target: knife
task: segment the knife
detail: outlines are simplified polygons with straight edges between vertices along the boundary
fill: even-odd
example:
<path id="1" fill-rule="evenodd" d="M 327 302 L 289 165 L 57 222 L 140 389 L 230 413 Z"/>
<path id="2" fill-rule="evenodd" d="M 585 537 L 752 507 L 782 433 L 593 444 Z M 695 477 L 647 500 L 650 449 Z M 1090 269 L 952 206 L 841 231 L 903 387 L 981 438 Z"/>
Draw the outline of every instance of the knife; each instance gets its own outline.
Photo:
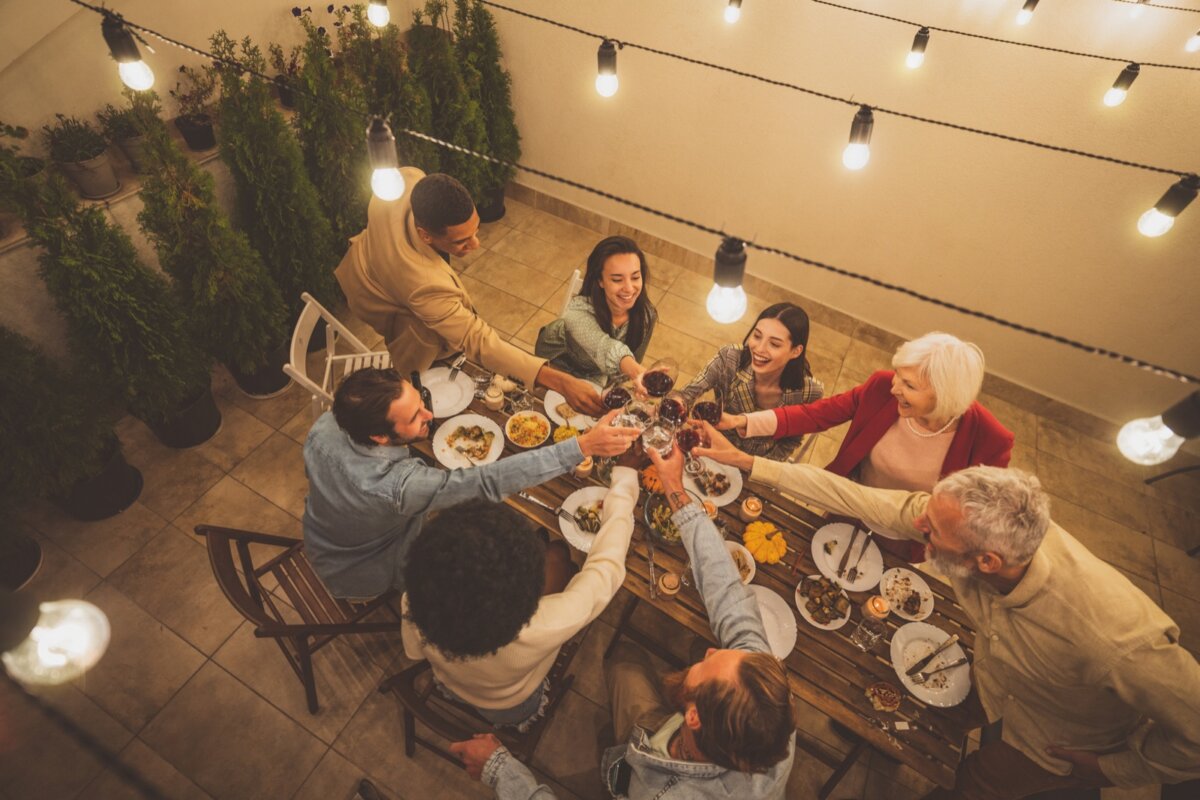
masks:
<path id="1" fill-rule="evenodd" d="M 561 507 L 555 508 L 545 502 L 526 492 L 522 491 L 517 493 L 518 497 L 531 502 L 545 509 L 551 513 L 556 515 L 562 510 Z"/>
<path id="2" fill-rule="evenodd" d="M 905 671 L 906 676 L 911 676 L 919 672 L 933 660 L 933 658 L 954 644 L 958 641 L 958 634 L 953 634 L 946 640 L 929 654 L 919 660 L 911 667 Z"/>
<path id="3" fill-rule="evenodd" d="M 466 360 L 465 354 L 461 354 L 453 363 L 449 375 L 449 382 L 453 382 L 461 370 Z"/>
<path id="4" fill-rule="evenodd" d="M 836 577 L 840 580 L 844 575 L 849 558 L 859 531 L 857 527 L 855 527 L 852 534 L 851 539 L 841 557 L 839 565 L 836 572 Z"/>

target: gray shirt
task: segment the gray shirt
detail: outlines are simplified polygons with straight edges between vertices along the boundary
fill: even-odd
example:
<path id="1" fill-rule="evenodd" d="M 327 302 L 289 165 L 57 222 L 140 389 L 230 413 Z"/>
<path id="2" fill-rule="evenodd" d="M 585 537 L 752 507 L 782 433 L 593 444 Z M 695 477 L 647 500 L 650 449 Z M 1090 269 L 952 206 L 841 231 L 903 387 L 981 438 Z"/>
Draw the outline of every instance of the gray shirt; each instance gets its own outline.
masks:
<path id="1" fill-rule="evenodd" d="M 549 359 L 552 365 L 577 377 L 603 384 L 620 373 L 620 361 L 628 355 L 640 363 L 644 357 L 657 320 L 657 314 L 652 304 L 647 303 L 647 318 L 641 342 L 636 349 L 631 349 L 626 342 L 629 330 L 629 323 L 615 327 L 611 335 L 605 332 L 596 317 L 591 299 L 582 295 L 577 295 L 570 300 L 562 317 L 549 323 L 540 330 L 535 351 L 539 357 Z"/>

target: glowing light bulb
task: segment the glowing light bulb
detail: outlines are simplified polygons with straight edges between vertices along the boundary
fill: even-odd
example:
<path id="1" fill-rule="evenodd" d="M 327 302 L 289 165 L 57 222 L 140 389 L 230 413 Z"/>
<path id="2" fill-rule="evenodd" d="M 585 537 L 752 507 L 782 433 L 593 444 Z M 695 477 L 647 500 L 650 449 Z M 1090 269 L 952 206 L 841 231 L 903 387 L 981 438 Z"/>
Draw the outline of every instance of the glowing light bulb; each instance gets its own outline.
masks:
<path id="1" fill-rule="evenodd" d="M 597 56 L 598 70 L 595 86 L 597 93 L 604 97 L 611 97 L 617 92 L 618 82 L 616 70 L 616 42 L 605 39 L 599 47 Z"/>
<path id="2" fill-rule="evenodd" d="M 1016 20 L 1017 25 L 1026 25 L 1031 21 L 1034 12 L 1038 4 L 1039 0 L 1025 0 L 1023 7 L 1018 13 Z"/>
<path id="3" fill-rule="evenodd" d="M 1191 53 L 1200 52 L 1200 30 L 1197 33 L 1190 37 L 1185 45 L 1185 51 Z"/>
<path id="4" fill-rule="evenodd" d="M 1151 238 L 1163 235 L 1170 230 L 1174 223 L 1174 217 L 1161 213 L 1157 208 L 1152 208 L 1143 213 L 1139 219 L 1137 226 L 1140 233 Z"/>
<path id="5" fill-rule="evenodd" d="M 843 152 L 842 162 L 846 168 L 852 170 L 859 170 L 865 167 L 869 161 L 870 155 L 869 145 L 865 144 L 856 144 L 852 143 L 847 145 Z"/>
<path id="6" fill-rule="evenodd" d="M 726 324 L 736 322 L 744 315 L 747 308 L 748 302 L 744 289 L 740 286 L 734 287 L 724 287 L 714 284 L 707 297 L 706 308 L 711 317 L 717 322 Z"/>
<path id="7" fill-rule="evenodd" d="M 382 200 L 391 201 L 399 199 L 404 193 L 406 187 L 405 182 L 398 168 L 391 168 L 375 169 L 372 174 L 371 185 L 373 193 Z"/>
<path id="8" fill-rule="evenodd" d="M 151 68 L 142 61 L 138 61 L 118 63 L 119 75 L 124 84 L 135 91 L 143 91 L 151 88 L 154 81 L 154 76 Z"/>
<path id="9" fill-rule="evenodd" d="M 607 75 L 598 75 L 595 82 L 595 86 L 597 93 L 604 97 L 612 97 L 618 91 L 618 78 L 614 73 Z"/>
<path id="10" fill-rule="evenodd" d="M 925 57 L 925 52 L 930 36 L 930 30 L 926 27 L 921 27 L 915 36 L 910 51 L 907 55 L 906 60 L 906 66 L 910 69 L 917 69 L 924 63 Z"/>
<path id="11" fill-rule="evenodd" d="M 386 26 L 390 20 L 390 12 L 387 6 L 386 0 L 371 0 L 367 8 L 367 15 L 368 19 L 374 26 L 382 28 Z"/>
<path id="12" fill-rule="evenodd" d="M 10 676 L 23 683 L 45 685 L 59 684 L 77 678 L 97 663 L 106 650 L 110 636 L 110 627 L 106 615 L 93 604 L 78 599 L 40 603 L 37 622 L 27 638 L 1 657 Z"/>
<path id="13" fill-rule="evenodd" d="M 849 143 L 844 150 L 842 160 L 845 167 L 851 170 L 859 170 L 866 166 L 870 157 L 869 144 L 873 127 L 873 113 L 870 107 L 863 105 L 856 113 L 852 122 Z"/>
<path id="14" fill-rule="evenodd" d="M 402 196 L 405 190 L 405 182 L 399 170 L 395 146 L 395 139 L 390 127 L 382 117 L 375 116 L 367 129 L 367 148 L 369 160 L 373 170 L 371 181 L 372 190 L 376 197 L 385 201 L 393 201 Z"/>
<path id="15" fill-rule="evenodd" d="M 1168 189 L 1155 205 L 1140 217 L 1137 225 L 1139 232 L 1148 237 L 1161 236 L 1171 229 L 1177 216 L 1195 199 L 1200 190 L 1200 175 L 1186 175 Z"/>
<path id="16" fill-rule="evenodd" d="M 745 246 L 743 242 L 733 237 L 724 237 L 715 255 L 714 262 L 714 284 L 706 299 L 706 310 L 715 321 L 725 324 L 735 322 L 743 316 L 747 307 L 747 299 L 742 283 L 744 276 L 746 260 Z"/>
<path id="17" fill-rule="evenodd" d="M 906 57 L 906 66 L 910 69 L 916 69 L 923 65 L 925 58 L 925 54 L 922 52 L 910 52 Z"/>
<path id="18" fill-rule="evenodd" d="M 741 15 L 741 0 L 730 0 L 724 11 L 724 19 L 727 24 L 734 24 L 739 20 Z"/>
<path id="19" fill-rule="evenodd" d="M 1115 88 L 1111 88 L 1104 94 L 1103 101 L 1104 105 L 1110 107 L 1114 107 L 1123 103 L 1127 96 L 1127 90 Z"/>
<path id="20" fill-rule="evenodd" d="M 1142 465 L 1155 465 L 1166 461 L 1175 455 L 1185 440 L 1165 425 L 1161 415 L 1156 417 L 1137 419 L 1127 423 L 1120 429 L 1117 438 L 1118 449 L 1129 460 Z"/>
<path id="21" fill-rule="evenodd" d="M 1105 94 L 1103 98 L 1104 105 L 1111 107 L 1117 106 L 1125 101 L 1128 91 L 1140 72 L 1140 66 L 1134 62 L 1125 66 L 1111 88 Z"/>

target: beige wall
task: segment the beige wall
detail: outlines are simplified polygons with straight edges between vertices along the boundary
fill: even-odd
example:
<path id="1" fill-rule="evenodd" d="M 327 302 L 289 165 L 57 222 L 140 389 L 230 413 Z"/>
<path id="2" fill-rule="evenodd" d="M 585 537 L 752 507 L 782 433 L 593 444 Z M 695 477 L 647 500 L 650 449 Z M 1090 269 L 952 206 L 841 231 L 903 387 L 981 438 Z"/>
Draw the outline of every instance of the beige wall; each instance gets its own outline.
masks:
<path id="1" fill-rule="evenodd" d="M 1169 178 L 877 115 L 870 166 L 855 174 L 839 163 L 854 109 L 628 49 L 619 53 L 620 92 L 606 101 L 593 92 L 596 41 L 496 10 L 509 67 L 527 163 L 786 249 L 1051 331 L 1200 374 L 1195 316 L 1200 294 L 1200 202 L 1191 207 L 1168 235 L 1153 241 L 1136 234 L 1135 220 L 1173 181 Z M 1107 110 L 1098 101 L 1122 65 L 933 34 L 924 68 L 913 73 L 902 67 L 913 29 L 796 0 L 747 0 L 741 22 L 729 27 L 721 19 L 722 0 L 514 1 L 514 5 L 622 39 L 691 55 L 870 103 L 1172 168 L 1200 170 L 1200 73 L 1145 68 L 1124 106 Z M 1188 391 L 1180 384 L 753 251 L 749 271 L 905 336 L 943 328 L 982 345 L 992 372 L 1115 421 L 1155 413 Z M 32 128 L 59 111 L 84 114 L 117 97 L 119 83 L 100 37 L 97 18 L 64 2 L 0 1 L 0 117 Z M 1195 27 L 1195 15 L 1149 9 L 1134 22 L 1126 4 L 1101 1 L 1044 4 L 1026 29 L 1012 24 L 1016 0 L 923 0 L 909 8 L 875 0 L 847 0 L 847 4 L 901 15 L 918 13 L 929 24 L 1150 61 L 1200 64 L 1181 47 Z M 135 20 L 199 44 L 218 26 L 260 41 L 298 39 L 297 28 L 284 3 L 121 0 L 111 5 Z M 699 252 L 712 252 L 718 243 L 711 237 L 527 175 L 521 181 Z M 164 95 L 177 65 L 194 60 L 163 44 L 148 58 Z M 405 21 L 414 3 L 392 0 L 394 19 Z M 17 273 L 6 257 L 0 282 L 11 286 Z"/>

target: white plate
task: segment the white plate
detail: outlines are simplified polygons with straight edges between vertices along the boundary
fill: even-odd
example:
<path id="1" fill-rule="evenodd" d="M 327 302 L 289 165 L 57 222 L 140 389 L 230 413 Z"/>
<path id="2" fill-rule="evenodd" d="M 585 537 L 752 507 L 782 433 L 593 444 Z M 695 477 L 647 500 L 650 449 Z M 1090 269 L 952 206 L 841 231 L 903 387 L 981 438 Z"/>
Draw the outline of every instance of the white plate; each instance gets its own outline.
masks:
<path id="1" fill-rule="evenodd" d="M 460 413 L 470 404 L 474 396 L 475 387 L 473 379 L 463 371 L 459 372 L 451 382 L 449 375 L 451 371 L 448 367 L 439 366 L 423 371 L 420 376 L 423 386 L 429 390 L 432 397 L 432 412 L 435 418 L 441 419 Z"/>
<path id="2" fill-rule="evenodd" d="M 934 607 L 934 596 L 927 583 L 916 572 L 903 568 L 893 568 L 884 572 L 880 581 L 880 592 L 888 601 L 891 611 L 903 619 L 911 621 L 920 621 L 926 619 L 932 614 Z M 920 608 L 916 615 L 909 615 L 902 610 L 902 603 L 907 594 L 902 587 L 896 587 L 897 582 L 902 583 L 905 578 L 909 580 L 909 586 L 920 594 L 922 600 Z"/>
<path id="3" fill-rule="evenodd" d="M 608 487 L 600 486 L 590 486 L 577 490 L 565 498 L 562 504 L 562 509 L 572 516 L 579 507 L 591 504 L 604 499 L 608 492 Z M 583 531 L 573 522 L 557 516 L 558 525 L 565 539 L 571 546 L 584 553 L 590 552 L 596 534 Z"/>
<path id="4" fill-rule="evenodd" d="M 821 574 L 851 592 L 863 592 L 874 588 L 879 582 L 883 572 L 883 560 L 880 550 L 873 541 L 869 543 L 869 548 L 858 563 L 858 577 L 852 584 L 844 579 L 836 579 L 837 569 L 842 556 L 854 533 L 854 526 L 848 523 L 831 523 L 820 528 L 815 535 L 811 547 L 813 560 Z M 854 546 L 854 550 L 847 561 L 847 574 L 862 550 L 862 544 L 866 531 L 860 527 Z M 826 554 L 824 547 L 829 540 L 835 540 L 836 543 L 831 553 Z"/>
<path id="5" fill-rule="evenodd" d="M 547 418 L 539 412 L 531 410 L 526 410 L 515 413 L 508 418 L 505 423 L 505 432 L 509 439 L 515 446 L 525 449 L 531 449 L 539 446 L 549 439 L 551 430 L 551 424 Z M 510 433 L 510 426 L 514 420 L 523 417 L 528 417 L 536 419 L 544 423 L 545 435 L 537 442 L 526 444 L 516 442 L 512 437 Z"/>
<path id="6" fill-rule="evenodd" d="M 960 704 L 969 694 L 971 684 L 970 675 L 970 664 L 961 665 L 934 676 L 925 684 L 915 684 L 905 671 L 948 638 L 948 634 L 932 625 L 922 622 L 910 622 L 900 627 L 893 636 L 891 642 L 891 658 L 893 667 L 898 677 L 907 690 L 927 704 L 939 707 L 951 707 Z M 965 654 L 960 645 L 956 643 L 937 655 L 926 668 L 931 669 L 963 658 Z"/>
<path id="7" fill-rule="evenodd" d="M 742 579 L 743 585 L 748 585 L 752 582 L 756 572 L 755 560 L 749 550 L 743 545 L 730 540 L 725 540 L 726 549 L 730 552 L 731 559 L 734 559 L 734 551 L 739 552 L 746 563 L 749 565 L 750 571 L 748 576 Z M 735 559 L 735 569 L 737 564 Z"/>
<path id="8" fill-rule="evenodd" d="M 757 602 L 771 652 L 779 659 L 786 658 L 794 649 L 798 634 L 796 620 L 786 602 L 775 592 L 761 585 L 751 585 L 747 588 L 752 592 Z"/>
<path id="9" fill-rule="evenodd" d="M 849 621 L 853 608 L 852 604 L 848 607 L 844 617 L 827 624 L 822 624 L 816 621 L 806 608 L 807 595 L 800 592 L 804 581 L 797 585 L 795 593 L 795 604 L 799 612 L 806 622 L 819 629 L 830 631 L 838 630 Z M 806 576 L 810 579 L 815 580 L 823 577 L 815 574 Z"/>
<path id="10" fill-rule="evenodd" d="M 730 480 L 730 487 L 720 495 L 712 496 L 706 495 L 696 480 L 690 475 L 685 472 L 684 477 L 685 487 L 703 499 L 707 499 L 719 507 L 727 505 L 735 501 L 742 491 L 743 485 L 743 479 L 740 471 L 737 467 L 721 464 L 707 457 L 701 457 L 700 460 L 708 470 L 724 474 Z"/>
<path id="11" fill-rule="evenodd" d="M 449 468 L 467 468 L 481 464 L 491 463 L 497 460 L 503 450 L 504 442 L 504 435 L 497 423 L 489 418 L 476 414 L 463 414 L 444 421 L 436 431 L 432 440 L 432 448 L 434 456 L 440 463 Z M 491 448 L 486 456 L 473 462 L 447 443 L 448 436 L 459 427 L 470 427 L 476 425 L 493 433 L 494 437 Z"/>
<path id="12" fill-rule="evenodd" d="M 557 425 L 562 426 L 571 424 L 567 419 L 557 412 L 556 407 L 567 401 L 563 395 L 553 390 L 547 390 L 544 400 L 544 406 L 547 416 Z M 592 427 L 597 423 L 597 419 L 581 412 L 570 418 L 575 427 L 582 429 Z M 599 393 L 602 389 L 595 384 L 591 384 Z"/>

